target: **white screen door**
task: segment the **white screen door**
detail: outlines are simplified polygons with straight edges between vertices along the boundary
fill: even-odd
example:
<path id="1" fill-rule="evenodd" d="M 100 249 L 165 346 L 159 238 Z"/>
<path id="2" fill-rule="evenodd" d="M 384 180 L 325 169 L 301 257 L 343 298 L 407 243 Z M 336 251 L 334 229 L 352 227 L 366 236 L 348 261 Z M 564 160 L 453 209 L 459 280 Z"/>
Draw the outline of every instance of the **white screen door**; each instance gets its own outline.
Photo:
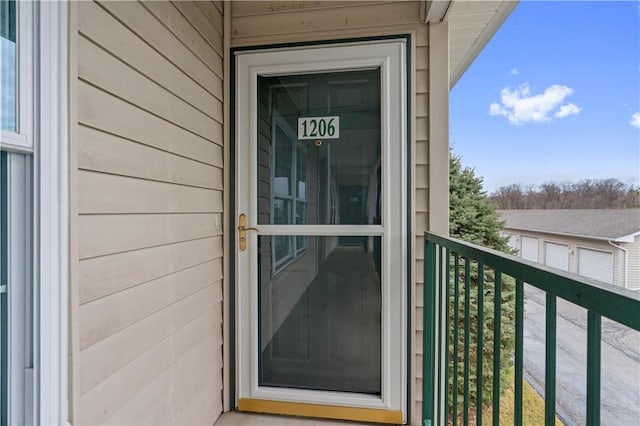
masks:
<path id="1" fill-rule="evenodd" d="M 280 401 L 292 404 L 308 404 L 403 413 L 406 402 L 406 166 L 406 124 L 405 42 L 395 40 L 384 42 L 245 52 L 236 56 L 236 210 L 240 227 L 236 234 L 238 406 L 242 409 L 254 401 Z"/>

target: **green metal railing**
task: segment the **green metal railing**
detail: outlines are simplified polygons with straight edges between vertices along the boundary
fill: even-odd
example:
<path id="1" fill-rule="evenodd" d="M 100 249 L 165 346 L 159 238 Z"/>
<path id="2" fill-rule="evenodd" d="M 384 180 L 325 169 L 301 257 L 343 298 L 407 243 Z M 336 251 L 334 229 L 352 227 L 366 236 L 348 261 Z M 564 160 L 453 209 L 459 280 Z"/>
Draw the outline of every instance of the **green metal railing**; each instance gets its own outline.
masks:
<path id="1" fill-rule="evenodd" d="M 500 378 L 501 362 L 512 362 L 514 371 L 514 424 L 521 425 L 523 421 L 523 401 L 524 283 L 544 291 L 546 296 L 545 323 L 545 425 L 554 425 L 556 412 L 556 302 L 559 297 L 587 310 L 587 354 L 586 425 L 600 425 L 601 335 L 601 318 L 605 317 L 636 330 L 640 330 L 640 296 L 634 292 L 553 269 L 487 248 L 425 232 L 423 378 L 423 424 L 427 426 L 445 424 L 468 424 L 474 415 L 476 424 L 481 425 L 483 408 L 486 404 L 483 396 L 485 385 L 491 389 L 492 424 L 499 425 L 501 387 Z M 502 337 L 507 327 L 513 327 L 513 355 L 504 352 Z M 492 360 L 490 371 L 486 371 L 485 358 Z"/>

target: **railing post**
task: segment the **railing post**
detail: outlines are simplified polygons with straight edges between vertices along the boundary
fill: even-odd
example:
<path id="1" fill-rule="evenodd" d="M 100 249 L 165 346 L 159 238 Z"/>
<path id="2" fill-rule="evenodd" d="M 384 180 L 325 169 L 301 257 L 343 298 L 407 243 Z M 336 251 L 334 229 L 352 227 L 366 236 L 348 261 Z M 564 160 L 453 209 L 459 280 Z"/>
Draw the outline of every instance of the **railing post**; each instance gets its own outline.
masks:
<path id="1" fill-rule="evenodd" d="M 502 289 L 502 273 L 497 269 L 495 270 L 494 291 L 494 325 L 493 348 L 493 414 L 493 426 L 499 426 L 500 406 L 500 375 L 501 353 L 501 345 Z"/>
<path id="2" fill-rule="evenodd" d="M 548 292 L 546 294 L 546 302 L 545 311 L 546 319 L 545 342 L 545 426 L 552 426 L 555 424 L 556 390 L 556 296 Z"/>
<path id="3" fill-rule="evenodd" d="M 521 426 L 523 422 L 523 372 L 524 326 L 524 294 L 523 281 L 519 279 L 516 282 L 516 307 L 515 330 L 515 382 L 514 415 L 514 425 Z"/>
<path id="4" fill-rule="evenodd" d="M 600 396 L 601 374 L 601 316 L 589 310 L 588 313 L 587 338 L 587 411 L 586 424 L 589 426 L 600 424 Z"/>
<path id="5" fill-rule="evenodd" d="M 445 265 L 446 270 L 445 277 L 445 306 L 444 310 L 445 324 L 445 351 L 444 349 L 445 357 L 445 395 L 444 424 L 449 425 L 449 370 L 448 366 L 450 361 L 449 352 L 450 328 L 450 316 L 449 312 L 450 300 L 450 283 L 451 277 L 450 270 L 451 254 L 449 249 L 446 250 Z"/>
<path id="6" fill-rule="evenodd" d="M 453 342 L 453 363 L 452 406 L 452 422 L 457 425 L 458 409 L 458 369 L 459 347 L 459 310 L 460 296 L 459 292 L 460 276 L 460 257 L 456 252 L 454 255 L 454 296 L 453 313 L 454 317 Z"/>
<path id="7" fill-rule="evenodd" d="M 484 264 L 478 262 L 477 295 L 477 307 L 478 311 L 477 316 L 477 338 L 476 361 L 477 361 L 476 372 L 476 426 L 482 426 L 482 413 L 483 405 L 482 401 L 483 375 L 483 358 L 484 350 L 483 346 L 484 320 Z"/>
<path id="8" fill-rule="evenodd" d="M 465 280 L 464 317 L 464 333 L 465 337 L 464 348 L 464 379 L 463 418 L 463 423 L 465 426 L 469 424 L 470 382 L 470 300 L 471 286 L 470 273 L 471 260 L 468 256 L 465 259 Z"/>
<path id="9" fill-rule="evenodd" d="M 423 412 L 422 414 L 424 426 L 431 426 L 433 422 L 435 413 L 434 398 L 436 365 L 434 365 L 435 353 L 435 331 L 434 327 L 435 323 L 436 289 L 436 249 L 435 244 L 425 239 L 424 291 L 423 296 L 423 406 Z"/>

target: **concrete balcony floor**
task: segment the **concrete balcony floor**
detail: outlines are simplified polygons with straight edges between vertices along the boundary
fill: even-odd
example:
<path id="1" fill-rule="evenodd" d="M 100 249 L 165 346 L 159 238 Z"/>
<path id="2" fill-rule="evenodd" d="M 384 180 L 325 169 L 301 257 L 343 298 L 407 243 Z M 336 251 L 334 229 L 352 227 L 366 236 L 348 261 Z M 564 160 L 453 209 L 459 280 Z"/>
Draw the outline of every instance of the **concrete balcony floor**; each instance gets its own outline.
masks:
<path id="1" fill-rule="evenodd" d="M 319 419 L 288 416 L 280 416 L 261 414 L 234 412 L 228 412 L 221 415 L 214 425 L 217 426 L 308 426 L 345 426 L 368 425 L 372 423 L 364 423 L 347 421 L 327 420 Z"/>

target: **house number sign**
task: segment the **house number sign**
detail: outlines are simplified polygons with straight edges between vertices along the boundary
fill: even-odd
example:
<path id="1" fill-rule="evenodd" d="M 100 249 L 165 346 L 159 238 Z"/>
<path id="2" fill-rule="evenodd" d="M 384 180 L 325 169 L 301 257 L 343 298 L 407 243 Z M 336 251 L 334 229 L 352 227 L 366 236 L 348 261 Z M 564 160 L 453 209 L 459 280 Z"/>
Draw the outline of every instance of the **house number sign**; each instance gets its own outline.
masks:
<path id="1" fill-rule="evenodd" d="M 315 139 L 339 139 L 339 116 L 327 116 L 325 117 L 310 117 L 298 118 L 298 140 Z"/>

